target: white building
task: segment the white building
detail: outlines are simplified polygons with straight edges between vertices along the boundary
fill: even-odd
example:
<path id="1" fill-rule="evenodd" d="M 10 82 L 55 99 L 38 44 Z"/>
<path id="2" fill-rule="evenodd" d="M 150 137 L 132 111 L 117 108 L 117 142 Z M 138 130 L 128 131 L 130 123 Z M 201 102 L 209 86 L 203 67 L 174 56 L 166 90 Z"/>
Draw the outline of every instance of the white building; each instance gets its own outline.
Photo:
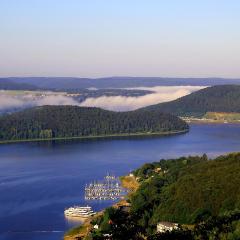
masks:
<path id="1" fill-rule="evenodd" d="M 96 224 L 92 227 L 95 229 L 99 229 L 99 226 L 100 225 Z"/>
<path id="2" fill-rule="evenodd" d="M 171 231 L 175 229 L 178 229 L 178 224 L 169 222 L 159 222 L 157 225 L 157 232 L 162 233 L 168 231 L 170 232 Z"/>

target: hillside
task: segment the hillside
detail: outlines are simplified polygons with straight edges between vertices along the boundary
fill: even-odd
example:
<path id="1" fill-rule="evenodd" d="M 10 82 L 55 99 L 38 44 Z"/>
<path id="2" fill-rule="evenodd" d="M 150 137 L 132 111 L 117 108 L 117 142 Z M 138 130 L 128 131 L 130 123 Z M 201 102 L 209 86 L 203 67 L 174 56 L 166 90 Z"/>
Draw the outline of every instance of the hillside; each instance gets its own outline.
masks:
<path id="1" fill-rule="evenodd" d="M 64 90 L 73 90 L 93 87 L 98 88 L 121 88 L 134 87 L 138 87 L 171 86 L 208 86 L 228 84 L 240 84 L 240 79 L 209 78 L 179 78 L 157 77 L 126 77 L 121 76 L 117 77 L 91 78 L 58 77 L 12 77 L 8 79 L 17 83 L 23 83 L 32 84 L 38 87 L 47 89 Z"/>
<path id="2" fill-rule="evenodd" d="M 205 219 L 211 216 L 217 216 L 233 210 L 240 210 L 240 194 L 239 190 L 240 178 L 240 153 L 219 157 L 213 160 L 208 160 L 206 156 L 200 157 L 194 157 L 182 158 L 175 160 L 162 161 L 151 164 L 147 164 L 133 173 L 142 180 L 142 184 L 138 191 L 132 200 L 133 208 L 133 212 L 137 214 L 143 213 L 146 207 L 152 209 L 152 213 L 148 218 L 147 223 L 151 225 L 160 221 L 168 221 L 188 224 L 197 222 Z M 143 197 L 148 200 L 141 204 Z M 155 169 L 161 169 L 158 173 Z"/>
<path id="3" fill-rule="evenodd" d="M 86 239 L 104 239 L 104 234 L 112 234 L 113 239 L 123 239 L 127 235 L 131 239 L 187 239 L 191 240 L 208 239 L 239 239 L 240 235 L 240 194 L 239 190 L 240 180 L 240 153 L 233 153 L 228 155 L 209 160 L 206 155 L 191 157 L 183 157 L 178 159 L 162 160 L 152 163 L 148 163 L 133 172 L 135 178 L 140 185 L 135 192 L 129 195 L 130 209 L 129 211 L 119 208 L 110 208 L 106 209 L 103 215 L 92 220 L 92 225 L 98 224 L 99 228 L 97 230 L 93 228 Z M 167 222 L 165 221 L 174 222 L 180 224 L 178 230 L 160 234 L 156 234 L 156 227 L 159 222 Z M 108 224 L 110 220 L 113 224 Z"/>
<path id="4" fill-rule="evenodd" d="M 10 80 L 7 78 L 0 78 L 0 90 L 36 90 L 39 88 L 31 84 L 27 83 L 20 83 Z"/>
<path id="5" fill-rule="evenodd" d="M 195 92 L 170 102 L 162 103 L 150 106 L 144 109 L 153 111 L 152 110 L 170 113 L 180 116 L 190 116 L 201 117 L 208 112 L 226 112 L 224 113 L 240 112 L 240 85 L 221 85 L 206 88 Z"/>
<path id="6" fill-rule="evenodd" d="M 178 131 L 187 130 L 188 126 L 185 122 L 172 115 L 155 112 L 150 113 L 145 111 L 117 112 L 108 111 L 97 108 L 89 108 L 73 106 L 44 106 L 25 110 L 20 112 L 14 113 L 0 117 L 0 141 L 11 140 L 44 139 L 62 138 L 83 137 L 87 137 L 117 135 L 121 136 L 128 135 L 142 135 L 161 134 Z"/>

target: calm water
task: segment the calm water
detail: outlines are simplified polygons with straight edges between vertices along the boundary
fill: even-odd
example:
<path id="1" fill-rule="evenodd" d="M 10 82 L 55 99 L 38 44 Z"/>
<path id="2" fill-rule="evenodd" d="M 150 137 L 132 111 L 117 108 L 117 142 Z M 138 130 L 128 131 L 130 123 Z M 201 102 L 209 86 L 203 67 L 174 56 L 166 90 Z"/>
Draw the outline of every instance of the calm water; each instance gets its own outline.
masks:
<path id="1" fill-rule="evenodd" d="M 240 151 L 240 125 L 224 124 L 217 125 L 192 125 L 189 133 L 182 135 L 165 137 L 118 139 L 111 139 L 46 143 L 27 143 L 4 145 L 0 145 L 0 240 L 56 240 L 61 239 L 65 231 L 77 223 L 70 220 L 65 219 L 63 213 L 64 208 L 76 204 L 85 204 L 83 197 L 83 190 L 85 183 L 95 179 L 100 179 L 109 171 L 117 175 L 123 175 L 146 162 L 156 161 L 162 158 L 171 158 L 186 155 L 193 155 L 206 153 L 211 156 L 233 151 Z M 99 210 L 111 204 L 111 202 L 95 202 L 91 204 L 95 210 Z"/>

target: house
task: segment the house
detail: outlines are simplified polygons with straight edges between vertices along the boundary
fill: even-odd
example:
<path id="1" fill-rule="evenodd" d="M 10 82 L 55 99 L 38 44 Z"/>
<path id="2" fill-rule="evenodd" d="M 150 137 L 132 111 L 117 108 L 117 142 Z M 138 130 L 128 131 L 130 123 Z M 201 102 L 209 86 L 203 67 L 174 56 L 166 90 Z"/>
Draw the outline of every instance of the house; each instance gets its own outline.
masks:
<path id="1" fill-rule="evenodd" d="M 99 229 L 99 226 L 100 225 L 96 224 L 92 227 L 95 229 Z"/>
<path id="2" fill-rule="evenodd" d="M 157 232 L 162 233 L 167 231 L 171 232 L 170 231 L 178 229 L 178 224 L 169 222 L 159 222 L 157 225 Z"/>
<path id="3" fill-rule="evenodd" d="M 161 167 L 157 167 L 159 168 L 155 168 L 154 171 L 154 172 L 159 173 L 162 171 Z"/>

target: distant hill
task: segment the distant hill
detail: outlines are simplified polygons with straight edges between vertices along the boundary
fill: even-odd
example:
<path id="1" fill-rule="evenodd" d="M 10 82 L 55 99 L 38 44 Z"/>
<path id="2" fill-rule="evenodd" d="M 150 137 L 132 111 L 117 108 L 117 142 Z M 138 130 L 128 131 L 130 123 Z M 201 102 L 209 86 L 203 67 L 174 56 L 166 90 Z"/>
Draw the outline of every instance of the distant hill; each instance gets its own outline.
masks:
<path id="1" fill-rule="evenodd" d="M 184 86 L 188 85 L 197 86 L 208 86 L 228 84 L 240 84 L 240 79 L 235 79 L 213 78 L 178 78 L 156 77 L 116 77 L 94 78 L 85 78 L 63 77 L 12 77 L 8 79 L 16 83 L 25 83 L 34 85 L 38 87 L 46 89 L 65 90 L 79 89 L 95 87 L 96 88 L 115 88 L 138 87 L 143 86 L 147 87 L 160 86 Z"/>
<path id="2" fill-rule="evenodd" d="M 156 112 L 149 113 L 144 111 L 120 112 L 116 112 L 108 111 L 97 108 L 91 108 L 72 106 L 44 106 L 28 109 L 20 112 L 14 113 L 0 117 L 0 141 L 11 140 L 45 139 L 61 138 L 84 137 L 105 136 L 116 135 L 120 136 L 162 134 L 170 132 L 188 130 L 188 125 L 179 118 L 172 115 Z"/>
<path id="3" fill-rule="evenodd" d="M 240 85 L 220 85 L 216 86 L 210 87 L 197 91 L 173 101 L 154 105 L 146 107 L 145 110 L 153 111 L 157 111 L 169 113 L 174 114 L 180 116 L 195 116 L 197 117 L 202 116 L 208 112 L 225 112 L 230 113 L 234 112 L 239 113 L 240 111 Z"/>
<path id="4" fill-rule="evenodd" d="M 27 83 L 18 83 L 6 78 L 0 78 L 0 90 L 36 90 L 39 88 L 31 84 Z"/>

